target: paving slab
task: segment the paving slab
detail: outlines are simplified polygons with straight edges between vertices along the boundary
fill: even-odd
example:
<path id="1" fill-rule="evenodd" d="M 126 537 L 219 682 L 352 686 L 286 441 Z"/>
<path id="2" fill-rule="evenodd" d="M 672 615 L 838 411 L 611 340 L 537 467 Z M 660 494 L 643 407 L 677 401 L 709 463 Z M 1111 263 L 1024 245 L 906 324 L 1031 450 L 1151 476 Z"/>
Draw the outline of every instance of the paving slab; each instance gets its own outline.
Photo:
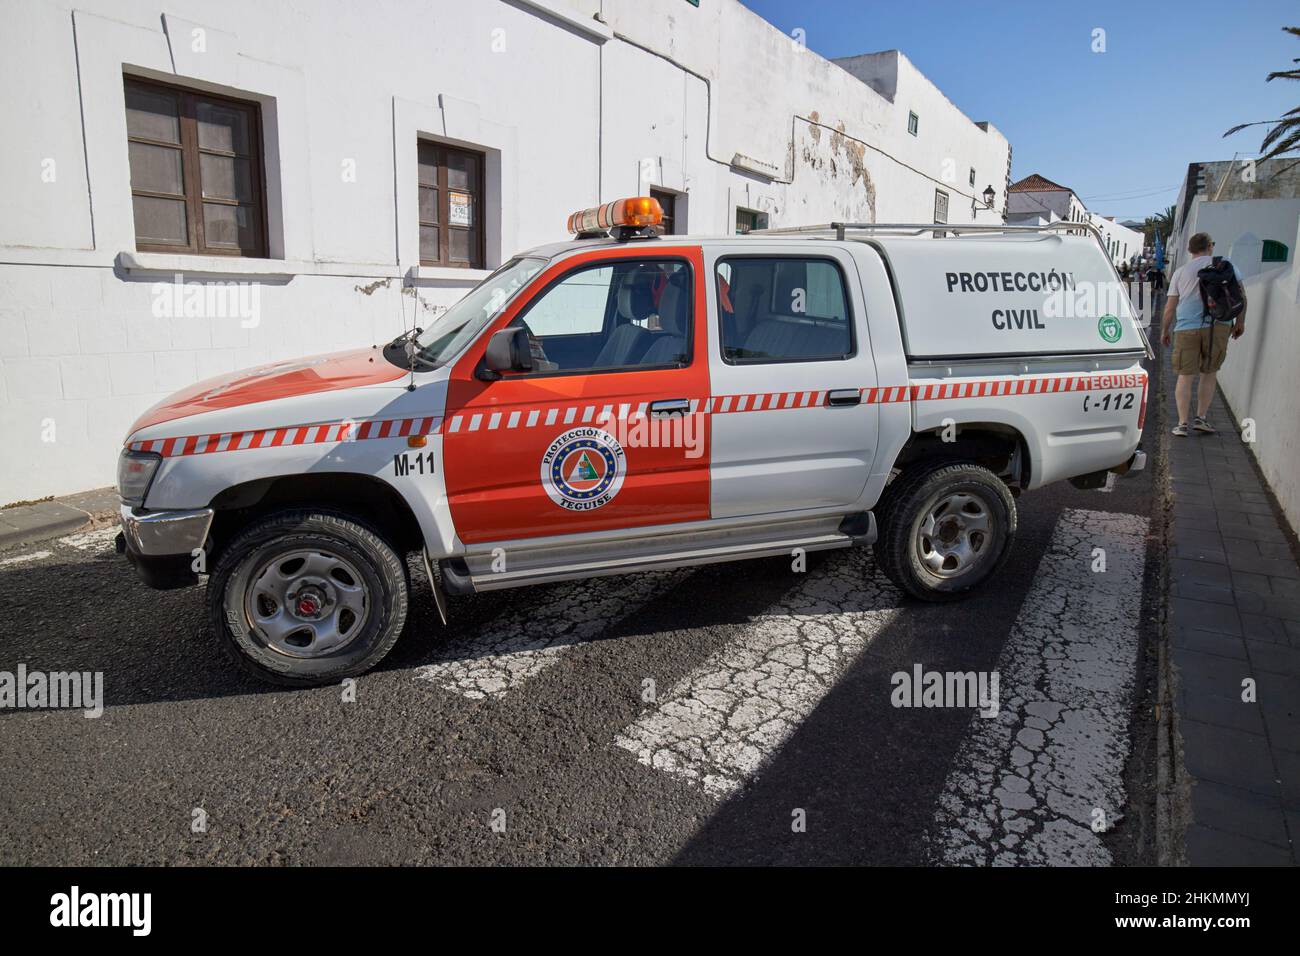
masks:
<path id="1" fill-rule="evenodd" d="M 1184 836 L 1185 857 L 1191 865 L 1296 865 L 1300 833 L 1300 565 L 1296 560 L 1295 538 L 1235 428 L 1222 393 L 1218 393 L 1209 416 L 1219 434 L 1167 438 L 1172 520 L 1167 550 L 1169 658 L 1177 687 L 1173 697 L 1181 746 L 1181 770 L 1191 795 L 1189 819 Z M 1165 399 L 1172 407 L 1174 375 L 1163 374 Z"/>

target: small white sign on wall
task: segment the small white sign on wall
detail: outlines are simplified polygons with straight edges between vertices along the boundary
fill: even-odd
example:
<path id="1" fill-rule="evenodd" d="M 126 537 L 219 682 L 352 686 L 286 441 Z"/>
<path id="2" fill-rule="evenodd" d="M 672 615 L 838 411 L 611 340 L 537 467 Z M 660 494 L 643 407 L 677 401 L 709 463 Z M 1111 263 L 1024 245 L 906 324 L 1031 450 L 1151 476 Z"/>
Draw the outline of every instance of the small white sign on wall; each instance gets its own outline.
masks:
<path id="1" fill-rule="evenodd" d="M 448 221 L 450 225 L 463 226 L 472 226 L 472 198 L 469 194 L 452 191 L 448 193 L 449 207 L 449 216 Z"/>

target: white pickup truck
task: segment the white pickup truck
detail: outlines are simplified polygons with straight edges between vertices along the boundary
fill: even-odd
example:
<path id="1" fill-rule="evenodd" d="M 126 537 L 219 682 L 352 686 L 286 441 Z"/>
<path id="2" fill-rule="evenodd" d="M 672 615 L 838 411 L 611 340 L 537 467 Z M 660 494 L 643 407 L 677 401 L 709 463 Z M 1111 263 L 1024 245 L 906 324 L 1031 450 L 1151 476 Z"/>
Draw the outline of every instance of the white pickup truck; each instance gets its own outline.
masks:
<path id="1" fill-rule="evenodd" d="M 1078 223 L 1031 231 L 985 227 L 840 225 L 712 239 L 657 235 L 658 203 L 638 197 L 574 214 L 575 241 L 535 248 L 508 261 L 431 325 L 381 346 L 275 364 L 197 384 L 152 407 L 130 430 L 118 465 L 123 533 L 118 544 L 146 582 L 158 588 L 193 584 L 204 570 L 212 625 L 240 663 L 264 679 L 299 686 L 334 681 L 372 668 L 395 644 L 408 612 L 408 555 L 421 555 L 445 621 L 447 595 L 561 580 L 871 544 L 884 571 L 904 590 L 927 601 L 954 599 L 998 573 L 1016 536 L 1015 495 L 1061 479 L 1096 488 L 1112 472 L 1139 471 L 1150 349 L 1099 241 Z"/>

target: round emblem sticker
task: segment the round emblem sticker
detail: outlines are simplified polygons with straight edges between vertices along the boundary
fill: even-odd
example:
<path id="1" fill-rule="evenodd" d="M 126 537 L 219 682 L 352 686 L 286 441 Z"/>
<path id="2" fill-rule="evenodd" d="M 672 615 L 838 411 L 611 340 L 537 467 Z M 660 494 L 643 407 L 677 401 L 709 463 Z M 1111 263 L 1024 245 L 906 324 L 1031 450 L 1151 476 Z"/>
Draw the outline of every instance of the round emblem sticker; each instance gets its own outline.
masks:
<path id="1" fill-rule="evenodd" d="M 1122 335 L 1122 328 L 1119 320 L 1114 314 L 1106 314 L 1101 317 L 1098 324 L 1098 330 L 1101 337 L 1107 342 L 1112 344 L 1119 341 Z"/>
<path id="2" fill-rule="evenodd" d="M 540 475 L 543 488 L 556 505 L 571 511 L 590 511 L 601 507 L 617 496 L 626 474 L 626 460 L 623 448 L 614 437 L 602 429 L 591 427 L 578 427 L 560 434 L 548 447 L 541 460 Z"/>

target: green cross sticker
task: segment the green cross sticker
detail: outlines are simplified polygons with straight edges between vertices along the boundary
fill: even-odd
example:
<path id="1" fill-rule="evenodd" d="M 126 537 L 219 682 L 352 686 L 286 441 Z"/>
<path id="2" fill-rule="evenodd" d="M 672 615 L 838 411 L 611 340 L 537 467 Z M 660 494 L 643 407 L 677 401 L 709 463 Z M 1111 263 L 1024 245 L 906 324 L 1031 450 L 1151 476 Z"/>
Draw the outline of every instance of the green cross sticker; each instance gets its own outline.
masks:
<path id="1" fill-rule="evenodd" d="M 1119 341 L 1122 335 L 1122 327 L 1118 318 L 1112 314 L 1108 314 L 1101 317 L 1098 324 L 1098 331 L 1103 340 L 1109 343 L 1115 343 Z"/>

